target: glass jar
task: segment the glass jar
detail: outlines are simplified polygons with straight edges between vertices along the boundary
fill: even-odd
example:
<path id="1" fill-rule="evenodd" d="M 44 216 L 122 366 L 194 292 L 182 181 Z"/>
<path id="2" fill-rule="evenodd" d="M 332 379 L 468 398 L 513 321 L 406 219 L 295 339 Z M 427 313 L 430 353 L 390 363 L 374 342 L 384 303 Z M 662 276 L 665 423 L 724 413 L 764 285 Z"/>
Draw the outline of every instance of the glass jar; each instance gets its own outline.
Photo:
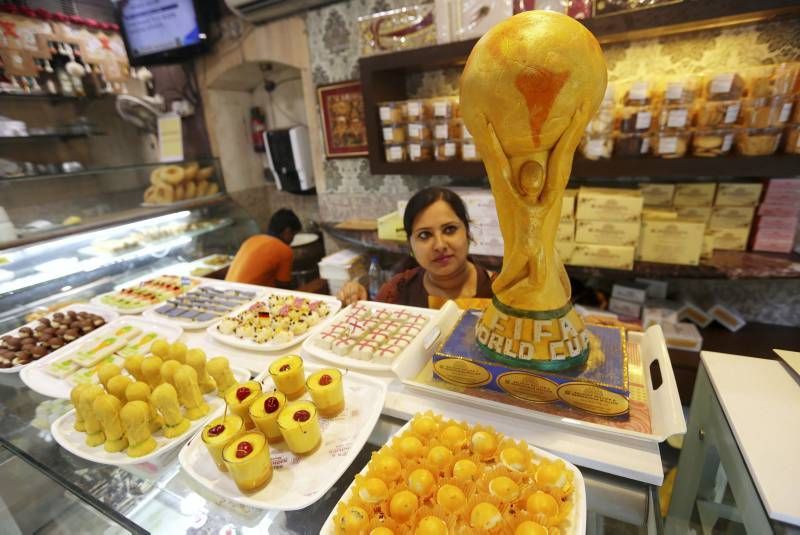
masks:
<path id="1" fill-rule="evenodd" d="M 717 129 L 709 128 L 698 128 L 693 132 L 691 143 L 692 151 L 692 155 L 702 157 L 715 157 L 729 153 L 734 141 L 735 134 L 735 130 L 730 128 Z"/>
<path id="2" fill-rule="evenodd" d="M 433 119 L 433 105 L 431 100 L 427 99 L 413 99 L 405 102 L 406 108 L 406 116 L 408 121 L 429 121 Z"/>
<path id="3" fill-rule="evenodd" d="M 435 152 L 435 159 L 438 161 L 443 161 L 456 160 L 461 158 L 461 145 L 460 141 L 453 139 L 449 139 L 445 140 L 436 141 Z"/>
<path id="4" fill-rule="evenodd" d="M 741 129 L 736 136 L 736 143 L 738 152 L 743 155 L 750 156 L 771 155 L 777 150 L 781 137 L 781 128 L 771 128 L 759 129 L 753 128 L 751 129 Z"/>
<path id="5" fill-rule="evenodd" d="M 433 143 L 429 141 L 421 141 L 419 142 L 412 142 L 407 145 L 408 158 L 412 161 L 429 161 L 433 159 Z"/>
<path id="6" fill-rule="evenodd" d="M 741 101 L 737 100 L 731 100 L 729 101 L 702 101 L 695 107 L 693 121 L 694 126 L 699 127 L 717 127 L 725 125 L 732 125 L 737 122 L 741 108 Z"/>
<path id="7" fill-rule="evenodd" d="M 384 143 L 388 144 L 399 143 L 405 143 L 406 139 L 406 127 L 402 124 L 388 124 L 382 126 L 382 134 Z"/>
<path id="8" fill-rule="evenodd" d="M 615 157 L 624 158 L 641 157 L 645 155 L 649 152 L 651 141 L 650 134 L 637 134 L 639 133 L 627 134 L 621 133 L 616 136 L 613 152 Z"/>
<path id="9" fill-rule="evenodd" d="M 387 162 L 401 162 L 407 160 L 407 155 L 406 146 L 401 144 L 389 144 L 385 146 L 385 154 Z"/>
<path id="10" fill-rule="evenodd" d="M 609 133 L 605 134 L 593 135 L 586 134 L 581 141 L 581 152 L 585 158 L 592 160 L 602 159 L 606 159 L 610 158 L 613 150 L 614 144 L 613 136 Z"/>
<path id="11" fill-rule="evenodd" d="M 444 98 L 432 99 L 433 113 L 435 119 L 446 119 L 460 117 L 460 109 L 458 97 L 448 97 Z"/>
<path id="12" fill-rule="evenodd" d="M 769 98 L 744 99 L 741 114 L 741 124 L 746 127 L 751 128 L 765 128 L 782 125 L 789 119 L 791 112 L 791 101 L 788 101 L 789 106 L 784 108 L 784 97 L 777 96 Z"/>
<path id="13" fill-rule="evenodd" d="M 465 140 L 462 145 L 462 159 L 465 161 L 480 161 L 481 158 L 474 143 L 470 140 Z"/>
<path id="14" fill-rule="evenodd" d="M 683 105 L 677 106 L 666 106 L 662 108 L 659 117 L 659 127 L 662 129 L 685 129 L 689 126 L 691 117 L 691 111 L 690 107 Z"/>
<path id="15" fill-rule="evenodd" d="M 729 72 L 714 75 L 707 78 L 705 85 L 705 99 L 713 101 L 722 101 L 735 100 L 742 97 L 745 89 L 745 80 L 737 73 Z"/>
<path id="16" fill-rule="evenodd" d="M 431 124 L 424 122 L 412 122 L 407 124 L 407 137 L 408 141 L 428 141 L 432 139 Z"/>
<path id="17" fill-rule="evenodd" d="M 462 134 L 461 119 L 452 119 L 448 120 L 440 120 L 433 124 L 433 137 L 437 140 L 460 139 Z"/>
<path id="18" fill-rule="evenodd" d="M 663 103 L 668 106 L 687 105 L 692 103 L 698 95 L 700 86 L 699 79 L 694 77 L 684 79 L 672 80 L 667 81 L 664 85 L 663 94 Z"/>
<path id="19" fill-rule="evenodd" d="M 400 101 L 389 101 L 385 102 L 379 103 L 379 115 L 382 124 L 392 124 L 405 122 L 406 118 L 405 103 Z"/>
<path id="20" fill-rule="evenodd" d="M 691 135 L 690 131 L 671 131 L 659 131 L 653 135 L 651 147 L 653 155 L 664 158 L 679 158 L 685 156 Z"/>
<path id="21" fill-rule="evenodd" d="M 627 106 L 620 109 L 618 113 L 619 123 L 619 131 L 624 133 L 645 132 L 650 130 L 652 125 L 652 110 L 650 107 L 632 106 Z"/>
<path id="22" fill-rule="evenodd" d="M 800 124 L 793 124 L 785 127 L 785 135 L 784 152 L 788 154 L 800 154 Z"/>
<path id="23" fill-rule="evenodd" d="M 780 95 L 791 95 L 800 91 L 800 63 L 782 63 L 775 68 L 774 75 L 774 80 L 775 94 Z"/>
<path id="24" fill-rule="evenodd" d="M 752 99 L 767 98 L 776 95 L 773 75 L 774 67 L 765 65 L 749 68 L 743 73 L 746 82 L 747 96 Z"/>

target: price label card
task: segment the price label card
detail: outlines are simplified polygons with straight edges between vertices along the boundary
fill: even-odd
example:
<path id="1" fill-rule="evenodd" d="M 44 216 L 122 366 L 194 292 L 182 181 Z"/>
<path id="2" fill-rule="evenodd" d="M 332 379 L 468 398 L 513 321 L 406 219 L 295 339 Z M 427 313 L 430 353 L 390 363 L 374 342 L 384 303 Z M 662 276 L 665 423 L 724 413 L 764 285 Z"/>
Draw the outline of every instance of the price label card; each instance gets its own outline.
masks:
<path id="1" fill-rule="evenodd" d="M 674 128 L 681 128 L 686 126 L 688 115 L 688 110 L 684 108 L 680 108 L 678 109 L 671 110 L 668 112 L 667 123 L 667 127 Z"/>
<path id="2" fill-rule="evenodd" d="M 411 159 L 417 159 L 420 157 L 421 153 L 421 145 L 417 144 L 410 144 L 409 147 L 409 151 Z"/>
<path id="3" fill-rule="evenodd" d="M 601 139 L 592 139 L 587 142 L 586 150 L 587 156 L 592 157 L 599 157 L 604 156 L 604 141 Z"/>
<path id="4" fill-rule="evenodd" d="M 181 117 L 176 114 L 166 114 L 160 116 L 157 121 L 158 131 L 159 153 L 161 162 L 172 162 L 184 160 L 183 140 L 182 133 Z"/>
<path id="5" fill-rule="evenodd" d="M 434 106 L 434 113 L 436 117 L 448 117 L 449 102 L 445 101 L 437 101 Z"/>
<path id="6" fill-rule="evenodd" d="M 380 120 L 385 121 L 390 121 L 391 117 L 391 108 L 387 106 L 381 106 L 379 109 Z"/>
<path id="7" fill-rule="evenodd" d="M 435 127 L 435 135 L 436 139 L 448 139 L 448 126 L 445 122 L 445 124 L 437 124 Z"/>
<path id="8" fill-rule="evenodd" d="M 402 159 L 402 148 L 399 146 L 389 147 L 389 159 L 392 161 L 397 161 Z"/>
<path id="9" fill-rule="evenodd" d="M 650 111 L 642 111 L 637 113 L 635 128 L 638 130 L 647 130 L 650 126 L 652 117 Z"/>
<path id="10" fill-rule="evenodd" d="M 450 157 L 455 156 L 455 143 L 449 142 L 444 144 L 444 153 L 446 157 Z"/>
<path id="11" fill-rule="evenodd" d="M 419 102 L 415 101 L 407 102 L 407 112 L 408 116 L 413 117 L 418 117 L 421 113 L 421 106 Z"/>
<path id="12" fill-rule="evenodd" d="M 409 137 L 418 139 L 421 138 L 422 131 L 423 125 L 416 123 L 410 123 L 408 126 L 408 131 Z"/>
<path id="13" fill-rule="evenodd" d="M 678 141 L 677 137 L 669 136 L 671 137 L 661 137 L 659 140 L 659 148 L 658 150 L 660 154 L 673 154 L 677 151 Z"/>
<path id="14" fill-rule="evenodd" d="M 475 145 L 471 144 L 465 144 L 462 150 L 464 159 L 472 159 L 476 158 L 476 150 Z"/>
<path id="15" fill-rule="evenodd" d="M 394 139 L 393 132 L 393 128 L 391 127 L 386 127 L 384 128 L 383 129 L 383 135 L 384 141 L 393 141 Z"/>
<path id="16" fill-rule="evenodd" d="M 682 82 L 672 82 L 667 85 L 666 92 L 666 99 L 676 101 L 674 100 L 679 100 L 682 98 L 684 87 Z"/>
<path id="17" fill-rule="evenodd" d="M 737 120 L 739 113 L 740 107 L 740 103 L 737 102 L 728 106 L 725 113 L 724 120 L 723 120 L 725 124 L 729 124 L 733 123 Z"/>
<path id="18" fill-rule="evenodd" d="M 650 139 L 649 137 L 645 137 L 642 142 L 642 144 L 640 150 L 640 154 L 645 154 L 649 151 L 650 145 Z"/>
<path id="19" fill-rule="evenodd" d="M 647 99 L 649 91 L 649 83 L 646 81 L 638 81 L 633 83 L 629 91 L 629 100 L 642 100 Z"/>
<path id="20" fill-rule="evenodd" d="M 733 73 L 726 73 L 714 77 L 710 85 L 710 92 L 714 94 L 721 93 L 726 93 L 730 91 L 733 83 L 734 75 Z"/>

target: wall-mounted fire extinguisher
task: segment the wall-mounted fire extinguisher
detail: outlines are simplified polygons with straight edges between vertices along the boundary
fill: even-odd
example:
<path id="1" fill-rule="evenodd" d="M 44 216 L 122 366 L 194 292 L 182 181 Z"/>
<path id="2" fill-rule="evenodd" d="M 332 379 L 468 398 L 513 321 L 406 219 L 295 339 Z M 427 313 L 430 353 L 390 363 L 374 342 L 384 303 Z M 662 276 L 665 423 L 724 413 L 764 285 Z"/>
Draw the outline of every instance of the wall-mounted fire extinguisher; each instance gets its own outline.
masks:
<path id="1" fill-rule="evenodd" d="M 266 129 L 266 118 L 264 110 L 259 107 L 251 107 L 251 139 L 254 151 L 261 153 L 265 153 L 265 148 L 263 135 Z"/>

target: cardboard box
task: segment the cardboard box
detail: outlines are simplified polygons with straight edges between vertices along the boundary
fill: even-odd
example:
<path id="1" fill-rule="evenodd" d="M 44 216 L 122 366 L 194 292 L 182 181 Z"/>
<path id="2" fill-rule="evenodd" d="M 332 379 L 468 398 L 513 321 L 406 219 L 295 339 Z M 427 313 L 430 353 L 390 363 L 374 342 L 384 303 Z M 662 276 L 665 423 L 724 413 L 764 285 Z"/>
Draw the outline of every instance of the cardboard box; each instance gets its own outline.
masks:
<path id="1" fill-rule="evenodd" d="M 679 220 L 684 221 L 707 223 L 711 216 L 712 210 L 712 206 L 683 206 L 681 207 L 676 207 L 676 210 Z"/>
<path id="2" fill-rule="evenodd" d="M 709 224 L 709 228 L 715 229 L 730 228 L 750 228 L 756 207 L 735 206 L 725 206 L 721 207 L 713 207 Z"/>
<path id="3" fill-rule="evenodd" d="M 714 206 L 754 206 L 758 205 L 762 190 L 762 184 L 758 183 L 720 183 L 718 186 Z"/>
<path id="4" fill-rule="evenodd" d="M 623 299 L 612 297 L 609 301 L 609 305 L 608 310 L 624 317 L 633 318 L 639 318 L 641 314 L 641 303 L 637 303 L 632 301 L 628 301 Z"/>
<path id="5" fill-rule="evenodd" d="M 639 190 L 625 189 L 581 187 L 578 194 L 577 203 L 576 218 L 580 220 L 623 221 L 640 221 L 643 205 L 643 199 Z"/>
<path id="6" fill-rule="evenodd" d="M 644 200 L 644 206 L 655 207 L 671 207 L 673 204 L 673 199 L 676 187 L 675 184 L 640 184 L 641 193 Z"/>
<path id="7" fill-rule="evenodd" d="M 677 264 L 698 265 L 702 249 L 705 224 L 685 221 L 643 221 L 639 253 L 641 259 L 645 261 Z"/>
<path id="8" fill-rule="evenodd" d="M 574 240 L 579 243 L 584 243 L 612 245 L 636 246 L 639 240 L 640 228 L 640 222 L 601 221 L 584 220 L 578 219 L 575 228 L 575 236 Z"/>
<path id="9" fill-rule="evenodd" d="M 611 297 L 621 299 L 640 304 L 645 302 L 647 295 L 648 286 L 644 284 L 633 282 L 619 282 L 613 284 L 612 289 Z"/>
<path id="10" fill-rule="evenodd" d="M 572 220 L 565 221 L 561 220 L 558 226 L 556 236 L 556 242 L 563 241 L 574 241 L 575 227 L 575 222 Z"/>
<path id="11" fill-rule="evenodd" d="M 761 204 L 758 209 L 757 215 L 767 217 L 800 217 L 800 203 L 794 205 L 790 204 Z"/>
<path id="12" fill-rule="evenodd" d="M 561 222 L 570 221 L 574 221 L 574 216 L 577 193 L 578 189 L 566 189 L 562 201 L 562 207 L 560 219 Z"/>
<path id="13" fill-rule="evenodd" d="M 682 183 L 677 184 L 673 201 L 674 206 L 712 206 L 714 201 L 717 183 Z"/>
<path id="14" fill-rule="evenodd" d="M 690 351 L 700 351 L 702 348 L 702 337 L 696 326 L 690 323 L 680 322 L 678 323 L 665 323 L 661 324 L 667 347 L 669 348 Z"/>
<path id="15" fill-rule="evenodd" d="M 708 312 L 714 319 L 731 331 L 735 332 L 742 328 L 747 323 L 736 311 L 731 308 L 721 304 L 715 304 Z"/>
<path id="16" fill-rule="evenodd" d="M 572 241 L 556 241 L 555 248 L 563 264 L 571 264 L 571 258 L 575 248 L 575 243 Z"/>
<path id="17" fill-rule="evenodd" d="M 746 228 L 734 229 L 707 229 L 705 233 L 713 236 L 714 242 L 713 246 L 715 250 L 735 250 L 742 251 L 746 250 L 750 229 Z"/>
<path id="18" fill-rule="evenodd" d="M 768 183 L 767 192 L 800 192 L 800 183 L 794 178 L 771 178 Z"/>
<path id="19" fill-rule="evenodd" d="M 591 325 L 586 326 L 587 331 L 594 335 L 592 339 L 600 341 L 605 357 L 595 366 L 582 366 L 561 372 L 546 372 L 520 367 L 514 367 L 489 358 L 481 351 L 476 342 L 475 326 L 479 315 L 469 311 L 464 313 L 452 332 L 434 354 L 432 360 L 434 378 L 462 387 L 495 391 L 532 404 L 551 403 L 568 405 L 596 414 L 611 416 L 626 414 L 628 410 L 629 387 L 627 369 L 628 363 L 624 332 L 622 328 Z M 547 328 L 542 328 L 542 332 L 548 332 Z"/>
<path id="20" fill-rule="evenodd" d="M 800 201 L 800 190 L 792 190 L 782 191 L 768 190 L 767 194 L 764 196 L 763 203 L 768 204 L 776 204 L 783 205 L 787 204 L 792 205 L 797 205 Z"/>
<path id="21" fill-rule="evenodd" d="M 636 278 L 635 282 L 642 284 L 646 286 L 646 296 L 649 298 L 662 299 L 666 299 L 668 290 L 668 282 L 664 280 L 649 279 L 643 278 Z"/>
<path id="22" fill-rule="evenodd" d="M 703 328 L 708 326 L 713 319 L 705 310 L 696 304 L 691 302 L 686 302 L 677 312 L 679 320 L 688 320 Z"/>
<path id="23" fill-rule="evenodd" d="M 797 228 L 798 224 L 798 217 L 787 217 L 765 216 L 759 216 L 757 223 L 757 230 L 766 229 L 770 229 L 793 230 Z"/>
<path id="24" fill-rule="evenodd" d="M 796 230 L 796 221 L 794 225 L 781 228 L 761 228 L 761 225 L 756 231 L 753 239 L 752 250 L 757 251 L 774 252 L 787 253 L 792 251 L 794 245 Z"/>
<path id="25" fill-rule="evenodd" d="M 378 218 L 378 238 L 382 240 L 403 242 L 407 242 L 407 235 L 404 229 L 403 220 L 402 216 L 396 211 L 395 211 Z"/>
<path id="26" fill-rule="evenodd" d="M 629 270 L 633 269 L 634 257 L 634 252 L 635 248 L 631 246 L 619 246 L 607 245 L 585 244 L 576 243 L 571 257 L 570 264 L 579 266 L 600 267 L 615 269 Z"/>
<path id="27" fill-rule="evenodd" d="M 703 244 L 701 252 L 701 259 L 708 259 L 713 257 L 714 247 L 714 236 L 710 234 L 705 233 L 703 237 Z"/>
<path id="28" fill-rule="evenodd" d="M 475 254 L 495 256 L 503 256 L 504 252 L 504 242 L 496 219 L 489 223 L 483 222 L 477 223 L 473 221 L 471 225 L 471 232 L 475 241 L 470 246 L 470 253 Z"/>
<path id="29" fill-rule="evenodd" d="M 655 208 L 647 208 L 647 207 L 643 209 L 642 215 L 642 219 L 651 220 L 674 220 L 678 219 L 678 212 L 673 209 Z"/>
<path id="30" fill-rule="evenodd" d="M 679 321 L 677 313 L 677 309 L 671 307 L 657 306 L 652 306 L 648 303 L 643 307 L 642 322 L 643 328 L 646 329 L 655 324 L 663 325 L 665 323 L 678 323 Z"/>

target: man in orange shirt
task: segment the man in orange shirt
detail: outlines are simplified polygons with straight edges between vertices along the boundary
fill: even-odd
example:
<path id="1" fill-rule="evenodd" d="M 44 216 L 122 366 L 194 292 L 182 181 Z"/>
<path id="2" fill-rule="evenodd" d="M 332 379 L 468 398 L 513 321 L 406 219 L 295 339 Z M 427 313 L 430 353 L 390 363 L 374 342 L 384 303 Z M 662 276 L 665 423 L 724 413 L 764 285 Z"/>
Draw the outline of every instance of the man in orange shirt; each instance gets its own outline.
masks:
<path id="1" fill-rule="evenodd" d="M 225 280 L 273 287 L 286 288 L 291 287 L 293 256 L 293 251 L 289 245 L 302 227 L 299 219 L 295 213 L 288 209 L 280 209 L 271 217 L 266 235 L 258 235 L 250 237 L 240 247 L 229 268 Z"/>

